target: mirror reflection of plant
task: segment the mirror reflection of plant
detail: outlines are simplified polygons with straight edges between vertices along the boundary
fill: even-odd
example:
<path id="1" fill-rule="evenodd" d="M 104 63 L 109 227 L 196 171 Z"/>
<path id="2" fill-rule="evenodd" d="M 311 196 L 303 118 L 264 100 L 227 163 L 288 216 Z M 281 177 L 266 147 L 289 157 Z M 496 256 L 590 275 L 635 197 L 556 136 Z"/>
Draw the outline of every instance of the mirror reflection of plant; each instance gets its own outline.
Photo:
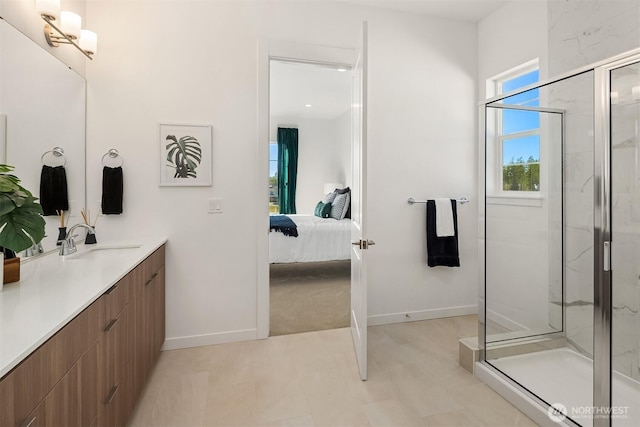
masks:
<path id="1" fill-rule="evenodd" d="M 45 221 L 42 215 L 42 209 L 36 198 L 26 189 L 20 185 L 20 179 L 10 173 L 15 167 L 0 163 L 0 246 L 19 252 L 32 246 L 32 241 L 29 236 L 37 243 L 45 237 Z"/>
<path id="2" fill-rule="evenodd" d="M 201 163 L 202 150 L 199 142 L 195 137 L 189 136 L 182 137 L 178 140 L 174 135 L 167 135 L 166 140 L 171 142 L 166 144 L 168 166 L 175 168 L 174 178 L 197 178 L 196 168 Z"/>

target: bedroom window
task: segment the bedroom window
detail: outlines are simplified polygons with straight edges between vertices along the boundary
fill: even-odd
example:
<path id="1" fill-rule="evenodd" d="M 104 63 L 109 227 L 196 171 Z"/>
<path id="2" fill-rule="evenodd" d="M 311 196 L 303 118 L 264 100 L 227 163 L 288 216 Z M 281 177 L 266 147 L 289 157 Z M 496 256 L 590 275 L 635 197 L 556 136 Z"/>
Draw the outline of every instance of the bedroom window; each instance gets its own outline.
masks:
<path id="1" fill-rule="evenodd" d="M 280 211 L 279 207 L 278 188 L 278 178 L 277 174 L 278 166 L 278 143 L 274 141 L 269 143 L 269 213 L 279 213 Z"/>
<path id="2" fill-rule="evenodd" d="M 500 169 L 497 179 L 497 187 L 503 192 L 515 195 L 519 192 L 536 192 L 540 193 L 540 112 L 527 110 L 526 107 L 539 107 L 539 88 L 503 99 L 502 104 L 515 107 L 501 109 L 497 117 L 497 146 L 496 152 L 498 156 L 497 163 Z M 496 94 L 506 93 L 522 88 L 539 81 L 539 70 L 537 61 L 518 68 L 494 79 L 495 89 Z"/>

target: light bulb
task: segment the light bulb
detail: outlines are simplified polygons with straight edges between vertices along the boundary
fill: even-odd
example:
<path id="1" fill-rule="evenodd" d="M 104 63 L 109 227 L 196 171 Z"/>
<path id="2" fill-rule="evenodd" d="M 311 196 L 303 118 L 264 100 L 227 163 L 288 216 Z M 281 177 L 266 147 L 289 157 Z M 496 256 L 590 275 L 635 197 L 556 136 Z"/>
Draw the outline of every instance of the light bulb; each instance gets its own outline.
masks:
<path id="1" fill-rule="evenodd" d="M 81 16 L 73 12 L 67 11 L 62 11 L 60 17 L 60 28 L 63 33 L 72 39 L 78 39 L 81 34 Z"/>
<path id="2" fill-rule="evenodd" d="M 81 30 L 81 34 L 79 42 L 79 45 L 81 49 L 90 54 L 95 54 L 97 51 L 97 35 L 95 32 L 87 30 Z"/>
<path id="3" fill-rule="evenodd" d="M 39 14 L 48 18 L 51 20 L 57 20 L 60 14 L 60 0 L 36 0 L 36 9 Z"/>

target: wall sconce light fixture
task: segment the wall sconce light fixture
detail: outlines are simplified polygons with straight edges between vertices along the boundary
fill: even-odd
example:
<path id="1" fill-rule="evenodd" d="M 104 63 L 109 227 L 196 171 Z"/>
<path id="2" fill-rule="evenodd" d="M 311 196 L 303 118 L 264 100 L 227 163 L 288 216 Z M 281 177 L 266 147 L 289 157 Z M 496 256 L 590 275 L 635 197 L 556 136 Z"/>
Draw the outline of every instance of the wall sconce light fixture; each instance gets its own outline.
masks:
<path id="1" fill-rule="evenodd" d="M 81 29 L 81 23 L 82 19 L 78 14 L 67 11 L 60 11 L 60 0 L 36 0 L 36 7 L 37 11 L 45 22 L 44 30 L 45 38 L 50 46 L 57 47 L 61 44 L 69 44 L 74 46 L 90 59 L 97 51 L 97 36 L 94 32 Z"/>

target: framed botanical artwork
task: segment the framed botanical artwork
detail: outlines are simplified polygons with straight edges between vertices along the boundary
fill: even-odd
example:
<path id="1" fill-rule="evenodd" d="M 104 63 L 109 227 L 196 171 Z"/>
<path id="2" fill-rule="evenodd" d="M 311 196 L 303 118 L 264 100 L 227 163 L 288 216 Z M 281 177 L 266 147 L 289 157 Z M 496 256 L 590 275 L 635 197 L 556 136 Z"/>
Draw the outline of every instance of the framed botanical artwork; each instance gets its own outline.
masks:
<path id="1" fill-rule="evenodd" d="M 168 124 L 160 123 L 159 128 L 160 160 L 160 186 L 212 186 L 212 127 L 208 125 L 176 124 Z"/>

